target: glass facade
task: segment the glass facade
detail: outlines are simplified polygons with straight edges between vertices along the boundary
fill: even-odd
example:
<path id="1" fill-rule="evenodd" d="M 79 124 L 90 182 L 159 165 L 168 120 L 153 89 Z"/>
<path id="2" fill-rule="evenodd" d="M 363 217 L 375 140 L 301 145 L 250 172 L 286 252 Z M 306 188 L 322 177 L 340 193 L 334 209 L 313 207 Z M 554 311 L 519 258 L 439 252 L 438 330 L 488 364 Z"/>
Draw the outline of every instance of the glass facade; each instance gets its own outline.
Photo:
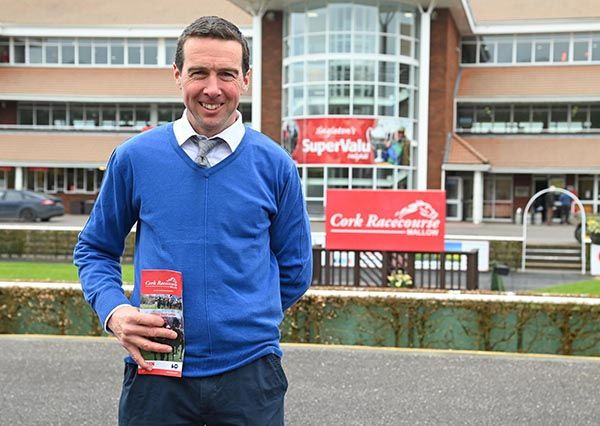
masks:
<path id="1" fill-rule="evenodd" d="M 418 13 L 416 7 L 395 2 L 377 1 L 338 2 L 313 1 L 294 3 L 284 13 L 284 38 L 282 124 L 284 146 L 292 153 L 306 139 L 314 139 L 318 143 L 338 142 L 339 138 L 328 136 L 321 138 L 318 128 L 333 132 L 342 129 L 360 133 L 360 137 L 373 147 L 373 159 L 355 165 L 348 158 L 342 159 L 332 156 L 316 161 L 314 156 L 299 162 L 299 172 L 303 182 L 309 213 L 314 218 L 323 217 L 327 188 L 403 189 L 412 187 L 412 175 L 414 168 L 410 152 L 404 154 L 405 161 L 389 164 L 382 155 L 384 145 L 398 128 L 403 128 L 407 137 L 413 139 L 417 122 L 418 64 Z M 403 147 L 404 151 L 412 151 L 411 145 Z"/>
<path id="2" fill-rule="evenodd" d="M 405 117 L 416 123 L 416 112 L 414 105 L 417 88 L 418 61 L 416 55 L 418 49 L 417 30 L 417 15 L 414 7 L 382 3 L 370 5 L 361 4 L 301 2 L 290 8 L 285 17 L 284 28 L 284 58 L 283 65 L 284 94 L 283 119 L 304 116 L 335 115 Z"/>

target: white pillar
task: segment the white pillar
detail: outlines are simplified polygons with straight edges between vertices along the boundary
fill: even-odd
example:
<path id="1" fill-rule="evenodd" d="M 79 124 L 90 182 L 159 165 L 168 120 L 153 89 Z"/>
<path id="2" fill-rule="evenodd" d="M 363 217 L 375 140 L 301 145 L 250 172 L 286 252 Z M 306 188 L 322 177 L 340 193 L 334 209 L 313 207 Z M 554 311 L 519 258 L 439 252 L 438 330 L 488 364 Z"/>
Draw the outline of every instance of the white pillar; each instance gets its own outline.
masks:
<path id="1" fill-rule="evenodd" d="M 150 114 L 150 124 L 156 126 L 158 123 L 158 104 L 154 103 L 149 106 L 151 107 Z"/>
<path id="2" fill-rule="evenodd" d="M 252 50 L 252 72 L 251 76 L 252 86 L 252 128 L 257 131 L 261 131 L 261 118 L 262 98 L 261 94 L 262 82 L 262 20 L 263 12 L 253 15 L 253 22 Z"/>
<path id="3" fill-rule="evenodd" d="M 23 186 L 23 167 L 15 167 L 15 178 L 14 187 L 16 190 L 20 190 L 24 189 Z"/>
<path id="4" fill-rule="evenodd" d="M 428 129 L 429 107 L 430 39 L 431 13 L 435 6 L 435 1 L 432 2 L 426 11 L 420 8 L 420 30 L 419 43 L 420 47 L 419 62 L 419 88 L 418 99 L 419 103 L 418 118 L 417 174 L 417 190 L 427 190 L 428 158 Z"/>
<path id="5" fill-rule="evenodd" d="M 474 224 L 480 224 L 483 219 L 483 195 L 484 191 L 483 180 L 483 171 L 475 171 L 473 178 L 473 220 L 472 218 Z"/>

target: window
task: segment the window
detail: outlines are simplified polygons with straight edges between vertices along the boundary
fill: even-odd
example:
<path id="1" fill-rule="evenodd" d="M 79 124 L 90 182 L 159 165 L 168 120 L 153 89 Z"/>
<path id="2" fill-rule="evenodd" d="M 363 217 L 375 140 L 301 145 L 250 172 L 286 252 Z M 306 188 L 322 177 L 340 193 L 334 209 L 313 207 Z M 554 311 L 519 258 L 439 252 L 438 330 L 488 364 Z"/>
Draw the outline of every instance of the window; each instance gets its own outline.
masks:
<path id="1" fill-rule="evenodd" d="M 517 41 L 516 61 L 519 63 L 526 63 L 531 62 L 531 56 L 532 42 L 527 40 Z"/>
<path id="2" fill-rule="evenodd" d="M 176 47 L 177 41 L 176 39 L 168 39 L 166 40 L 165 41 L 165 63 L 166 65 L 170 65 L 175 62 Z"/>
<path id="3" fill-rule="evenodd" d="M 495 45 L 491 43 L 487 43 L 483 42 L 480 45 L 479 63 L 489 63 L 494 62 L 494 49 Z"/>
<path id="4" fill-rule="evenodd" d="M 393 62 L 379 62 L 379 82 L 393 83 L 396 81 L 395 72 L 396 64 Z M 400 64 L 401 70 L 404 64 Z"/>
<path id="5" fill-rule="evenodd" d="M 534 46 L 535 46 L 535 62 L 550 62 L 550 41 L 537 41 Z"/>
<path id="6" fill-rule="evenodd" d="M 362 61 L 354 60 L 354 81 L 375 81 L 375 61 Z"/>
<path id="7" fill-rule="evenodd" d="M 0 63 L 9 63 L 10 61 L 10 38 L 0 37 Z"/>
<path id="8" fill-rule="evenodd" d="M 17 63 L 25 63 L 26 61 L 26 39 L 24 38 L 15 38 L 14 41 L 14 62 Z"/>
<path id="9" fill-rule="evenodd" d="M 61 64 L 75 64 L 75 43 L 74 39 L 60 39 L 61 59 Z"/>
<path id="10" fill-rule="evenodd" d="M 108 50 L 109 46 L 107 42 L 97 38 L 94 42 L 94 63 L 98 65 L 103 65 L 108 64 Z"/>
<path id="11" fill-rule="evenodd" d="M 145 40 L 143 43 L 143 55 L 144 59 L 143 63 L 146 65 L 156 65 L 158 62 L 158 47 L 157 40 Z"/>
<path id="12" fill-rule="evenodd" d="M 461 47 L 461 63 L 466 64 L 476 63 L 476 57 L 477 47 L 476 43 L 463 43 Z"/>
<path id="13" fill-rule="evenodd" d="M 578 40 L 576 39 L 573 44 L 573 61 L 588 61 L 591 59 L 590 50 L 590 44 L 589 40 L 583 39 L 585 40 Z"/>
<path id="14" fill-rule="evenodd" d="M 559 39 L 554 41 L 553 52 L 553 58 L 554 62 L 569 62 L 569 40 Z"/>
<path id="15" fill-rule="evenodd" d="M 512 40 L 502 40 L 497 43 L 497 63 L 512 63 L 513 59 L 513 44 Z"/>
<path id="16" fill-rule="evenodd" d="M 326 81 L 326 61 L 307 61 L 307 70 L 306 81 L 311 82 L 322 82 Z"/>
<path id="17" fill-rule="evenodd" d="M 127 50 L 128 54 L 128 64 L 141 64 L 142 62 L 141 56 L 142 48 L 141 39 L 129 39 L 128 42 L 128 46 Z"/>
<path id="18" fill-rule="evenodd" d="M 325 114 L 326 102 L 326 87 L 323 83 L 323 85 L 308 85 L 308 115 L 321 115 Z"/>
<path id="19" fill-rule="evenodd" d="M 571 63 L 594 61 L 600 61 L 600 32 L 592 33 L 565 33 L 530 35 L 523 34 L 505 35 L 491 35 L 483 37 L 464 37 L 461 41 L 461 64 L 488 64 L 492 63 L 503 64 L 520 64 L 534 62 L 538 64 Z M 414 39 L 414 43 L 419 41 Z"/>
<path id="20" fill-rule="evenodd" d="M 592 60 L 595 61 L 599 61 L 600 59 L 600 35 L 597 35 L 592 37 L 591 47 L 592 55 Z"/>
<path id="21" fill-rule="evenodd" d="M 123 40 L 119 39 L 112 39 L 110 45 L 110 63 L 114 65 L 120 65 L 124 64 L 124 44 Z"/>
<path id="22" fill-rule="evenodd" d="M 553 105 L 543 104 L 507 104 L 483 105 L 461 104 L 457 105 L 457 115 L 456 130 L 460 132 L 483 133 L 540 133 L 544 132 L 563 133 L 599 132 L 600 128 L 600 104 L 566 103 Z"/>
<path id="23" fill-rule="evenodd" d="M 329 81 L 350 81 L 351 72 L 350 61 L 343 61 L 330 61 L 329 70 Z"/>
<path id="24" fill-rule="evenodd" d="M 79 64 L 92 64 L 92 45 L 90 40 L 79 40 L 78 52 Z"/>
<path id="25" fill-rule="evenodd" d="M 47 40 L 44 46 L 45 54 L 45 63 L 50 64 L 59 64 L 59 45 L 56 40 L 52 42 L 48 41 Z"/>
<path id="26" fill-rule="evenodd" d="M 474 114 L 474 106 L 459 106 L 457 109 L 457 129 L 471 129 L 473 124 L 474 118 L 473 120 Z"/>
<path id="27" fill-rule="evenodd" d="M 42 39 L 34 39 L 32 37 L 29 41 L 29 63 L 35 64 L 39 64 L 43 62 L 43 56 Z"/>

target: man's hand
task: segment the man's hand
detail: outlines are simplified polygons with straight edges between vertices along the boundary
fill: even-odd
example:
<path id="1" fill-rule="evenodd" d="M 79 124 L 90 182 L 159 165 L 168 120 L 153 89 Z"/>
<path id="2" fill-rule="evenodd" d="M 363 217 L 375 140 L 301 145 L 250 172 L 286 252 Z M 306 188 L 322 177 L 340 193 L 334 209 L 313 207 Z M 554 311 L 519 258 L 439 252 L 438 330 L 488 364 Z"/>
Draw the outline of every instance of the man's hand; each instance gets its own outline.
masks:
<path id="1" fill-rule="evenodd" d="M 164 319 L 157 315 L 140 313 L 138 308 L 130 306 L 124 306 L 114 311 L 107 324 L 108 328 L 116 336 L 120 343 L 129 353 L 137 364 L 144 369 L 151 370 L 152 366 L 145 362 L 141 354 L 140 349 L 150 351 L 167 353 L 172 351 L 171 346 L 154 342 L 148 338 L 160 337 L 170 339 L 174 339 L 178 336 L 176 332 L 163 327 Z"/>

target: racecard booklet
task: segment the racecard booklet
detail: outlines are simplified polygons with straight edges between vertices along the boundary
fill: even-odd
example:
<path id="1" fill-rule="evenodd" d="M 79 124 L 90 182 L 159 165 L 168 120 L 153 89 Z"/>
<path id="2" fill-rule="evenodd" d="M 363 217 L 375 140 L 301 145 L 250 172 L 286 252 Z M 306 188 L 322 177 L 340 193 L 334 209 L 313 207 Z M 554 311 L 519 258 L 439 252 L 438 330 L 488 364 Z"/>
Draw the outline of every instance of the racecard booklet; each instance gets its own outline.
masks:
<path id="1" fill-rule="evenodd" d="M 165 270 L 142 270 L 141 277 L 140 312 L 151 314 L 160 315 L 165 321 L 164 327 L 175 331 L 177 335 L 176 339 L 152 338 L 153 341 L 171 346 L 173 352 L 167 353 L 141 351 L 144 360 L 153 366 L 153 370 L 150 371 L 138 368 L 138 374 L 178 377 L 182 375 L 184 352 L 184 329 L 182 305 L 182 275 L 179 271 Z"/>

